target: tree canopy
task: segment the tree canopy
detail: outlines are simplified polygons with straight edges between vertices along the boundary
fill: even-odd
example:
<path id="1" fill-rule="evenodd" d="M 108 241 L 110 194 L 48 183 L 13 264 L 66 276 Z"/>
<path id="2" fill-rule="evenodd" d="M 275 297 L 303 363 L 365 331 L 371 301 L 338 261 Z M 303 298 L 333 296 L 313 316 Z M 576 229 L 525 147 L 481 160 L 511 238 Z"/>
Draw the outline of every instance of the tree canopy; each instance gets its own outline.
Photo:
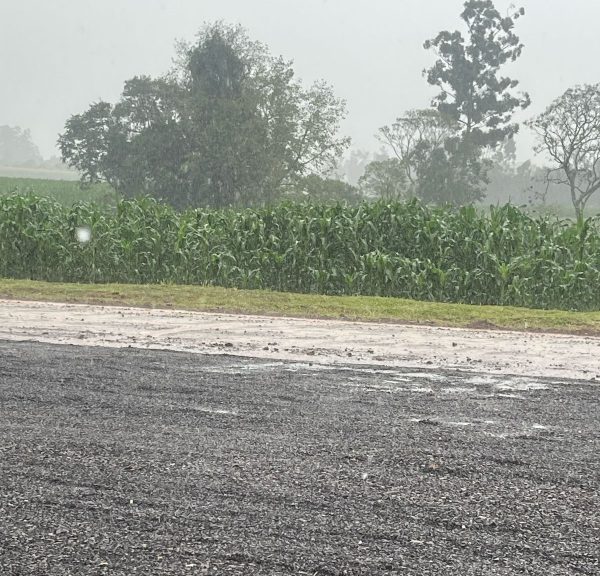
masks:
<path id="1" fill-rule="evenodd" d="M 457 124 L 450 118 L 433 109 L 409 110 L 404 116 L 397 119 L 392 125 L 381 128 L 379 132 L 380 141 L 387 145 L 394 154 L 403 172 L 403 181 L 406 186 L 405 196 L 415 196 L 427 202 L 460 205 L 471 203 L 483 199 L 486 176 L 483 172 L 488 165 L 476 154 L 464 154 L 464 148 L 457 146 L 455 138 L 458 128 Z"/>
<path id="2" fill-rule="evenodd" d="M 443 145 L 431 149 L 426 162 L 420 162 L 420 183 L 422 197 L 455 203 L 472 202 L 483 198 L 490 165 L 484 154 L 518 132 L 518 124 L 511 121 L 513 113 L 528 106 L 531 101 L 526 93 L 516 94 L 514 90 L 520 82 L 500 74 L 502 67 L 509 62 L 514 62 L 521 54 L 523 47 L 514 31 L 515 21 L 525 13 L 523 8 L 517 9 L 510 15 L 502 17 L 491 0 L 466 0 L 461 16 L 469 35 L 466 39 L 460 31 L 441 31 L 436 37 L 425 42 L 423 46 L 436 52 L 438 58 L 432 67 L 424 71 L 428 83 L 438 88 L 439 92 L 432 101 L 432 107 L 454 128 L 454 133 L 446 137 Z"/>
<path id="3" fill-rule="evenodd" d="M 177 206 L 203 205 L 222 206 L 270 202 L 298 179 L 310 174 L 324 174 L 332 170 L 350 141 L 338 135 L 339 125 L 345 114 L 345 105 L 325 82 L 318 82 L 307 88 L 296 79 L 291 62 L 272 56 L 265 45 L 251 40 L 243 28 L 218 23 L 204 26 L 193 44 L 180 44 L 175 68 L 161 78 L 136 77 L 126 82 L 120 100 L 115 105 L 96 101 L 88 110 L 69 119 L 58 142 L 65 163 L 80 170 L 85 181 L 106 180 L 124 195 L 149 194 L 169 201 Z"/>
<path id="4" fill-rule="evenodd" d="M 499 76 L 501 68 L 508 62 L 514 62 L 522 53 L 523 45 L 514 31 L 515 21 L 526 13 L 522 7 L 511 15 L 502 17 L 491 0 L 467 0 L 460 16 L 469 32 L 466 40 L 460 31 L 442 31 L 434 38 L 425 42 L 424 47 L 435 51 L 438 57 L 434 65 L 424 72 L 429 83 L 441 90 L 432 103 L 440 113 L 453 119 L 460 127 L 461 139 L 476 147 L 493 147 L 518 132 L 518 124 L 510 122 L 515 109 L 524 109 L 531 103 L 527 93 L 515 94 L 514 90 L 518 85 L 519 81 L 503 76 Z"/>
<path id="5" fill-rule="evenodd" d="M 600 84 L 578 86 L 569 89 L 557 99 L 542 113 L 528 123 L 537 135 L 539 142 L 536 151 L 548 153 L 553 165 L 548 171 L 547 176 L 548 182 L 567 186 L 570 192 L 571 200 L 578 218 L 582 217 L 587 202 L 600 188 Z"/>
<path id="6" fill-rule="evenodd" d="M 450 120 L 434 109 L 419 109 L 406 112 L 404 116 L 400 117 L 391 125 L 380 128 L 378 135 L 379 140 L 390 149 L 402 167 L 404 174 L 404 179 L 408 184 L 410 195 L 419 196 L 419 184 L 418 177 L 425 170 L 425 166 L 434 150 L 443 149 L 446 141 L 455 133 L 456 128 Z"/>
<path id="7" fill-rule="evenodd" d="M 406 199 L 410 196 L 410 189 L 408 185 L 405 170 L 401 161 L 397 158 L 390 158 L 381 160 L 375 160 L 371 162 L 366 166 L 365 171 L 359 182 L 359 187 L 364 197 L 382 199 L 388 201 L 396 201 Z"/>

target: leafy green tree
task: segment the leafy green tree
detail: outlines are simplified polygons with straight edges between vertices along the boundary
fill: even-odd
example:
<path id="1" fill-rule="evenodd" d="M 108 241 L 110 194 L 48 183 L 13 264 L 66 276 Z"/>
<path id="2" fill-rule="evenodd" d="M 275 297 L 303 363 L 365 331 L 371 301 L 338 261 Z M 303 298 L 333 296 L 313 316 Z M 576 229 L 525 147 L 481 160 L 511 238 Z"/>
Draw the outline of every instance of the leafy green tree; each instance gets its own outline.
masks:
<path id="1" fill-rule="evenodd" d="M 405 176 L 404 180 L 408 183 L 410 195 L 418 195 L 418 175 L 423 173 L 433 151 L 444 147 L 445 143 L 456 131 L 456 127 L 448 118 L 441 115 L 437 110 L 431 109 L 410 110 L 396 120 L 392 125 L 380 128 L 378 135 L 379 140 L 390 149 L 402 167 Z"/>
<path id="2" fill-rule="evenodd" d="M 406 199 L 409 195 L 409 189 L 405 169 L 401 161 L 397 158 L 390 158 L 383 160 L 376 160 L 371 162 L 367 165 L 364 173 L 359 182 L 359 187 L 362 193 L 365 197 L 383 199 L 388 201 L 392 201 Z"/>
<path id="3" fill-rule="evenodd" d="M 487 182 L 486 165 L 482 163 L 480 159 L 470 154 L 464 154 L 460 149 L 449 152 L 445 147 L 438 147 L 431 150 L 424 159 L 418 164 L 417 175 L 416 196 L 425 202 L 440 204 L 451 204 L 457 206 L 465 205 L 482 200 L 485 195 L 485 186 Z"/>
<path id="4" fill-rule="evenodd" d="M 510 122 L 514 111 L 525 108 L 531 103 L 527 93 L 514 94 L 513 90 L 518 86 L 519 81 L 503 76 L 499 76 L 501 68 L 507 63 L 516 61 L 522 52 L 523 45 L 514 31 L 515 21 L 525 13 L 522 7 L 509 16 L 502 17 L 491 0 L 467 0 L 461 16 L 468 30 L 468 41 L 460 31 L 442 31 L 435 38 L 425 42 L 424 47 L 436 51 L 438 59 L 432 67 L 425 72 L 428 83 L 439 88 L 440 92 L 434 99 L 433 104 L 441 114 L 454 120 L 460 127 L 460 138 L 476 148 L 493 147 L 518 132 L 518 124 Z"/>
<path id="5" fill-rule="evenodd" d="M 86 181 L 106 180 L 126 195 L 148 194 L 168 200 L 176 206 L 202 205 L 219 206 L 265 203 L 275 200 L 284 188 L 303 176 L 330 172 L 349 143 L 349 139 L 337 136 L 340 122 L 345 115 L 345 103 L 336 97 L 327 83 L 319 82 L 306 89 L 296 78 L 290 62 L 272 56 L 265 45 L 250 40 L 243 28 L 217 23 L 203 27 L 194 45 L 179 45 L 175 69 L 162 78 L 136 77 L 126 82 L 121 98 L 115 106 L 102 101 L 94 104 L 85 112 L 70 118 L 59 140 L 63 160 L 79 169 Z"/>
<path id="6" fill-rule="evenodd" d="M 483 199 L 486 175 L 481 172 L 488 165 L 485 161 L 474 155 L 463 156 L 464 150 L 456 137 L 459 127 L 453 120 L 434 109 L 408 111 L 403 117 L 398 118 L 394 124 L 380 129 L 379 139 L 390 148 L 404 172 L 404 181 L 407 188 L 405 196 L 415 196 L 426 202 L 459 205 L 471 203 Z"/>
<path id="7" fill-rule="evenodd" d="M 296 200 L 310 200 L 316 202 L 344 202 L 350 204 L 355 204 L 360 202 L 365 199 L 359 188 L 345 181 L 335 178 L 325 177 L 314 174 L 310 174 L 297 180 L 291 188 L 286 193 L 285 198 Z"/>
<path id="8" fill-rule="evenodd" d="M 514 89 L 519 85 L 518 81 L 499 74 L 503 66 L 518 59 L 524 46 L 514 32 L 515 21 L 525 13 L 522 7 L 503 18 L 491 0 L 466 0 L 461 16 L 468 31 L 467 40 L 460 31 L 442 31 L 434 38 L 425 42 L 424 47 L 435 51 L 438 57 L 434 65 L 424 73 L 429 83 L 441 90 L 432 103 L 440 114 L 451 119 L 458 128 L 457 133 L 446 142 L 446 167 L 457 167 L 460 173 L 455 180 L 471 186 L 462 196 L 468 201 L 477 200 L 481 195 L 487 182 L 487 174 L 490 164 L 483 156 L 484 150 L 493 148 L 518 131 L 518 124 L 511 121 L 513 113 L 518 109 L 524 109 L 531 103 L 527 93 L 515 94 Z M 441 158 L 441 153 L 436 153 L 436 166 Z"/>
<path id="9" fill-rule="evenodd" d="M 36 145 L 32 142 L 31 135 L 29 130 L 24 130 L 19 127 L 13 127 L 5 125 L 0 127 L 0 165 L 7 166 L 39 166 L 43 160 L 41 155 Z"/>
<path id="10" fill-rule="evenodd" d="M 571 201 L 578 219 L 583 218 L 584 210 L 589 200 L 600 188 L 600 84 L 578 86 L 569 89 L 557 99 L 542 113 L 527 123 L 539 137 L 538 152 L 545 152 L 550 158 L 553 164 L 546 174 L 548 183 L 566 185 L 570 193 Z"/>

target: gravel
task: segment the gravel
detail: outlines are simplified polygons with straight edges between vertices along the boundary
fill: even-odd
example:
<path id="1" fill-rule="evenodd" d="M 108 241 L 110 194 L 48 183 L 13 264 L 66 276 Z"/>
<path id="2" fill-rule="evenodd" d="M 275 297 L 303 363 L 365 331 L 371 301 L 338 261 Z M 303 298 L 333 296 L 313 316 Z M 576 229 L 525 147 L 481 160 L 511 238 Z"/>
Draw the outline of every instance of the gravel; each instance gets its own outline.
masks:
<path id="1" fill-rule="evenodd" d="M 0 342 L 0 575 L 292 575 L 416 575 L 599 574 L 600 526 L 600 385 L 590 380 L 565 381 L 461 372 L 338 366 L 144 350 Z"/>

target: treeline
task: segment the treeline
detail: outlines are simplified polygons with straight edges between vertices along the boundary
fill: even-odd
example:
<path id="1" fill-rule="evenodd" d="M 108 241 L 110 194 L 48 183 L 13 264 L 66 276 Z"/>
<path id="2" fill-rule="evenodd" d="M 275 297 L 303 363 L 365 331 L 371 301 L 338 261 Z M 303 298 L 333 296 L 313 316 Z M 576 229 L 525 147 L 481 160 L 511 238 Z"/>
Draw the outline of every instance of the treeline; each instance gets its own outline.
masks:
<path id="1" fill-rule="evenodd" d="M 491 0 L 467 0 L 460 15 L 463 31 L 443 30 L 423 44 L 436 58 L 423 75 L 437 93 L 428 107 L 403 112 L 394 122 L 380 129 L 377 135 L 391 157 L 369 162 L 357 188 L 336 180 L 331 176 L 351 141 L 338 133 L 347 108 L 325 81 L 306 87 L 296 78 L 291 61 L 272 55 L 265 45 L 250 39 L 244 28 L 218 23 L 205 25 L 194 43 L 179 46 L 173 69 L 159 78 L 140 76 L 126 81 L 119 102 L 95 102 L 85 111 L 70 118 L 58 140 L 63 160 L 81 173 L 84 182 L 107 181 L 124 196 L 150 195 L 180 208 L 266 205 L 280 199 L 301 196 L 354 200 L 361 198 L 396 200 L 416 197 L 428 203 L 464 205 L 483 200 L 493 175 L 494 160 L 500 150 L 514 145 L 513 138 L 519 128 L 512 115 L 530 105 L 528 93 L 518 91 L 519 80 L 506 76 L 505 67 L 519 58 L 525 46 L 514 31 L 525 9 L 512 7 L 507 15 L 500 14 Z M 538 136 L 539 148 L 551 161 L 543 176 L 548 184 L 561 187 L 580 219 L 590 199 L 600 188 L 600 85 L 572 87 L 554 101 L 544 112 L 526 123 Z"/>
<path id="2" fill-rule="evenodd" d="M 470 35 L 465 39 L 460 32 L 443 31 L 423 45 L 438 57 L 425 74 L 427 82 L 439 90 L 430 108 L 408 112 L 378 134 L 394 157 L 370 162 L 357 188 L 336 181 L 331 176 L 351 141 L 338 134 L 347 107 L 325 81 L 306 87 L 296 78 L 291 62 L 272 55 L 264 44 L 251 40 L 243 28 L 218 22 L 204 26 L 193 44 L 179 46 L 174 69 L 160 78 L 136 77 L 126 82 L 118 103 L 94 102 L 86 112 L 70 117 L 58 141 L 64 161 L 81 172 L 84 182 L 107 181 L 126 198 L 144 194 L 167 201 L 178 208 L 202 206 L 214 207 L 264 205 L 280 199 L 299 196 L 355 200 L 362 198 L 394 200 L 416 197 L 430 203 L 462 205 L 480 200 L 484 195 L 490 164 L 487 154 L 512 138 L 519 126 L 511 120 L 514 111 L 528 107 L 529 95 L 515 92 L 519 81 L 499 75 L 504 65 L 519 58 L 523 47 L 514 31 L 516 21 L 525 13 L 521 8 L 503 17 L 489 0 L 467 0 L 461 17 Z"/>

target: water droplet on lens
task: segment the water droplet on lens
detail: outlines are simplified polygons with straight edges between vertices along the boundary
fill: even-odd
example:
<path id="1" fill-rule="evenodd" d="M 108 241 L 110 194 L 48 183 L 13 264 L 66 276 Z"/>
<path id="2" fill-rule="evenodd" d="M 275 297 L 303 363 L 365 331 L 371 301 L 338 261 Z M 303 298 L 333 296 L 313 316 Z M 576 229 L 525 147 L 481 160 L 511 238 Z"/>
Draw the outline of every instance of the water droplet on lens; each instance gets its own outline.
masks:
<path id="1" fill-rule="evenodd" d="M 77 240 L 81 243 L 87 243 L 91 238 L 91 230 L 89 227 L 85 226 L 83 227 L 78 227 L 76 230 L 76 236 Z"/>

